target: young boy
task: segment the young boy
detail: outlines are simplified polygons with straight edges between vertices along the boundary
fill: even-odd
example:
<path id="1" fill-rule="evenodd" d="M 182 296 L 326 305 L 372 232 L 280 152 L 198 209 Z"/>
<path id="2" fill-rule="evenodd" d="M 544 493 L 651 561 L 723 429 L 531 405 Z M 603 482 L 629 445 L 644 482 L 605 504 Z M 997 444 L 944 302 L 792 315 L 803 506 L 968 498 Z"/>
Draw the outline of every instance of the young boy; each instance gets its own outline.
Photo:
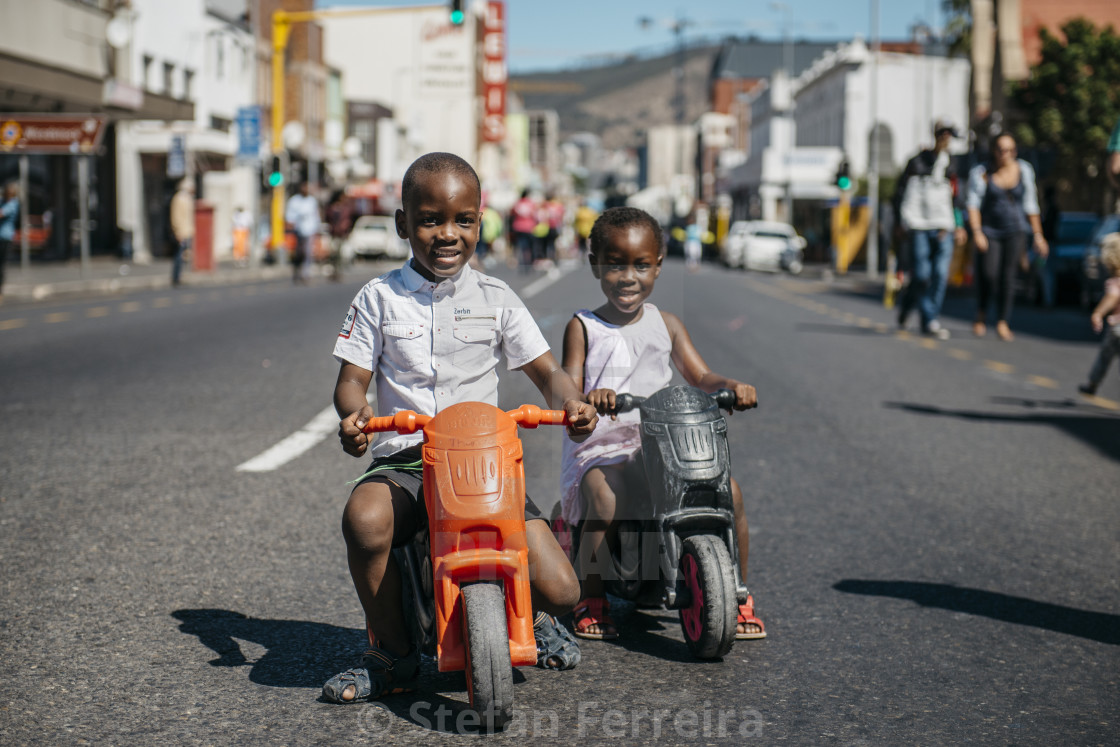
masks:
<path id="1" fill-rule="evenodd" d="M 397 233 L 411 244 L 412 258 L 405 266 L 371 281 L 356 295 L 333 351 L 341 366 L 333 398 L 341 419 L 339 436 L 345 452 L 359 458 L 369 452 L 374 461 L 347 501 L 342 524 L 351 575 L 365 613 L 371 646 L 355 667 L 328 680 L 323 689 L 324 698 L 337 704 L 377 698 L 384 694 L 410 690 L 419 662 L 419 652 L 411 644 L 401 606 L 401 577 L 390 550 L 409 542 L 424 521 L 421 490 L 420 434 L 363 434 L 362 429 L 375 413 L 366 401 L 367 389 L 376 375 L 377 406 L 382 415 L 408 409 L 432 415 L 458 401 L 482 401 L 497 405 L 497 364 L 504 353 L 509 368 L 525 371 L 551 407 L 562 407 L 568 414 L 570 436 L 590 434 L 597 420 L 594 408 L 583 402 L 579 389 L 558 364 L 527 308 L 506 284 L 468 267 L 479 236 L 481 187 L 476 173 L 466 161 L 450 153 L 429 153 L 412 163 L 402 182 L 402 208 L 395 213 Z M 542 667 L 569 668 L 579 661 L 575 640 L 548 614 L 564 614 L 578 601 L 579 585 L 572 568 L 533 502 L 526 499 L 526 528 L 536 632 Z"/>

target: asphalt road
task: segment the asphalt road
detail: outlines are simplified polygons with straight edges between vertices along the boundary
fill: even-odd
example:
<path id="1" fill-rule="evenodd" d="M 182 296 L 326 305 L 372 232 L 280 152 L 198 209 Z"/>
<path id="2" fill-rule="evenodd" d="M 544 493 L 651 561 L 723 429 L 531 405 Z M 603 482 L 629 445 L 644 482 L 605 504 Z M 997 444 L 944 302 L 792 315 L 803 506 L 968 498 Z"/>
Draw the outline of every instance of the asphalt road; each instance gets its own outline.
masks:
<path id="1" fill-rule="evenodd" d="M 738 643 L 723 661 L 703 664 L 688 656 L 675 613 L 619 608 L 620 641 L 584 643 L 582 666 L 566 674 L 521 668 L 515 677 L 517 720 L 494 741 L 854 744 L 1025 743 L 1116 744 L 1120 699 L 1120 378 L 1114 371 L 1095 402 L 1075 395 L 1096 350 L 1085 319 L 1071 311 L 1018 313 L 1015 343 L 966 338 L 967 298 L 947 303 L 948 343 L 895 334 L 889 312 L 858 284 L 730 272 L 707 266 L 693 276 L 671 261 L 651 300 L 681 315 L 710 366 L 756 384 L 761 407 L 729 419 L 734 472 L 744 487 L 752 539 L 750 586 L 770 635 L 766 641 Z M 466 690 L 461 674 L 438 674 L 428 661 L 420 692 L 367 705 L 335 706 L 318 699 L 322 681 L 349 665 L 364 643 L 361 612 L 346 570 L 339 520 L 348 486 L 364 464 L 345 456 L 331 435 L 317 442 L 309 424 L 328 406 L 337 366 L 329 354 L 357 280 L 339 284 L 267 283 L 0 308 L 0 739 L 2 743 L 316 744 L 453 741 Z M 564 324 L 574 310 L 600 304 L 597 286 L 581 268 L 535 290 L 528 302 L 557 353 Z M 560 433 L 523 432 L 531 493 L 544 506 L 555 501 Z M 249 473 L 236 468 L 301 430 L 314 446 L 274 469 Z M 505 374 L 502 404 L 541 401 L 525 376 Z M 518 289 L 536 278 L 502 273 Z"/>

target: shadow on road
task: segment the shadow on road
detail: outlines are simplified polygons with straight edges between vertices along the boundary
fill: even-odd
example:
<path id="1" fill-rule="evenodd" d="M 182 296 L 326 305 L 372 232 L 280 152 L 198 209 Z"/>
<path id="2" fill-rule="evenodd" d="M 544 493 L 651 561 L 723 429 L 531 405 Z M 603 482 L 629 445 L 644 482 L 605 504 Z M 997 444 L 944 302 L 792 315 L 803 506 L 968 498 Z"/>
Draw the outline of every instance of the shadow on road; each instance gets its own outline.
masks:
<path id="1" fill-rule="evenodd" d="M 833 585 L 834 589 L 847 593 L 908 599 L 922 606 L 986 617 L 996 620 L 1030 626 L 1112 645 L 1120 645 L 1120 615 L 1087 611 L 984 590 L 939 583 L 904 581 L 885 581 L 846 579 Z"/>
<path id="2" fill-rule="evenodd" d="M 901 402 L 884 402 L 885 407 L 919 414 L 958 418 L 963 420 L 1004 423 L 1015 425 L 1042 425 L 1056 427 L 1092 447 L 1105 456 L 1120 462 L 1120 440 L 1115 436 L 1120 419 L 1117 415 L 1079 403 L 1071 399 L 1049 401 L 1000 397 L 992 399 L 996 403 L 1017 405 L 1029 410 L 1062 410 L 1075 412 L 1033 412 L 1021 414 L 994 413 L 966 410 L 956 410 L 929 405 Z"/>
<path id="3" fill-rule="evenodd" d="M 833 324 L 823 323 L 798 323 L 795 327 L 796 330 L 802 332 L 811 332 L 848 335 L 852 336 L 875 337 L 882 337 L 882 333 L 871 327 L 862 327 L 847 323 L 837 323 Z"/>
<path id="4" fill-rule="evenodd" d="M 234 611 L 218 609 L 182 609 L 171 613 L 179 622 L 182 633 L 195 636 L 219 656 L 209 664 L 218 667 L 252 666 L 249 679 L 255 683 L 275 687 L 321 687 L 325 680 L 352 665 L 356 656 L 368 643 L 365 631 L 306 621 L 261 619 L 249 617 Z M 256 661 L 247 660 L 237 640 L 252 642 L 264 648 L 266 652 Z"/>
<path id="5" fill-rule="evenodd" d="M 700 665 L 724 660 L 715 659 L 710 662 L 696 658 L 690 652 L 682 639 L 669 634 L 670 630 L 680 632 L 680 624 L 676 612 L 662 609 L 640 609 L 628 602 L 617 602 L 612 597 L 612 612 L 620 631 L 619 638 L 607 645 L 618 645 L 629 651 L 642 653 L 661 660 Z"/>

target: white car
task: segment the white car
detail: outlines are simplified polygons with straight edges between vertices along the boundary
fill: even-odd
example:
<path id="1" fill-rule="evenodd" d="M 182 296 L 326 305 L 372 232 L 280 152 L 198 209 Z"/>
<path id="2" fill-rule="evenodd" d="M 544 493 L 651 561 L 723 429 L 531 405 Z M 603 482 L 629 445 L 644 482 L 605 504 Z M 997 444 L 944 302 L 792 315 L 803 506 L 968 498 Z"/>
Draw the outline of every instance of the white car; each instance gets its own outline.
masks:
<path id="1" fill-rule="evenodd" d="M 731 225 L 722 247 L 723 262 L 729 267 L 771 271 L 785 270 L 796 275 L 802 270 L 803 251 L 807 243 L 789 224 L 756 220 L 752 221 L 737 221 Z"/>
<path id="2" fill-rule="evenodd" d="M 366 258 L 383 257 L 394 259 L 403 259 L 409 255 L 408 243 L 398 237 L 393 216 L 383 216 L 367 215 L 358 218 L 343 245 L 343 256 L 350 256 Z"/>

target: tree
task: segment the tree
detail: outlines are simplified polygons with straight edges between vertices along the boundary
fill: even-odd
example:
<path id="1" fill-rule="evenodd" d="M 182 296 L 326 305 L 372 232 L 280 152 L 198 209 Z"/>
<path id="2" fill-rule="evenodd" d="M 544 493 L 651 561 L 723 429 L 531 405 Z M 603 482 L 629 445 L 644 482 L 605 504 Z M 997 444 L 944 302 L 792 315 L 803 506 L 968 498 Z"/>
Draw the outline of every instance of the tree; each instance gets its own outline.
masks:
<path id="1" fill-rule="evenodd" d="M 1103 188 L 1101 165 L 1110 132 L 1120 116 L 1120 39 L 1111 25 L 1098 29 L 1090 20 L 1078 18 L 1066 22 L 1060 29 L 1064 39 L 1044 29 L 1040 30 L 1041 60 L 1032 69 L 1027 80 L 1010 85 L 1009 95 L 1014 106 L 1014 133 L 1022 146 L 1055 155 L 1055 176 L 1070 184 L 1082 187 L 1080 196 L 1100 195 Z"/>
<path id="2" fill-rule="evenodd" d="M 971 52 L 972 24 L 971 0 L 942 0 L 942 8 L 947 17 L 943 34 L 948 46 L 950 55 L 955 56 L 960 55 L 969 56 Z"/>

